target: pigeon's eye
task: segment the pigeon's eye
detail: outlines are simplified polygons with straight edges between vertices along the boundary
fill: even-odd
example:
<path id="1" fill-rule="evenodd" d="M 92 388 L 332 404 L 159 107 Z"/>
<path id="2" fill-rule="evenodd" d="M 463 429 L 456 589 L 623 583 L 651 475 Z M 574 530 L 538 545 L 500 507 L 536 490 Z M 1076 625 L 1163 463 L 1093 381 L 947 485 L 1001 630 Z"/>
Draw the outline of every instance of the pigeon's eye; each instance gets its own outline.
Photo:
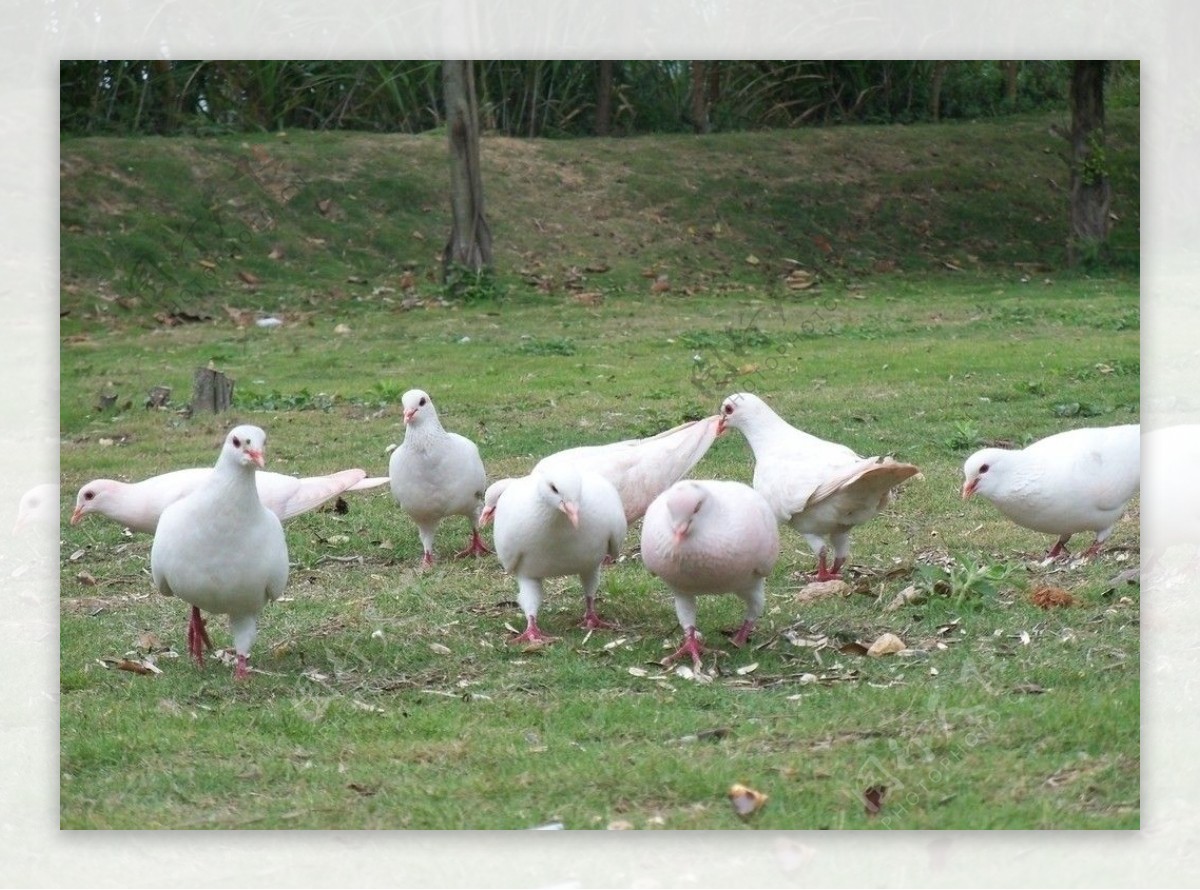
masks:
<path id="1" fill-rule="evenodd" d="M 84 500 L 90 501 L 94 499 L 95 495 L 94 491 L 89 490 L 84 493 Z"/>
<path id="2" fill-rule="evenodd" d="M 426 405 L 427 401 L 428 400 L 424 397 L 419 398 L 418 406 L 422 406 Z"/>
<path id="3" fill-rule="evenodd" d="M 981 474 L 986 473 L 989 469 L 989 464 L 984 464 L 980 466 L 978 473 Z"/>
<path id="4" fill-rule="evenodd" d="M 554 483 L 550 483 L 550 489 L 556 496 L 560 493 L 557 487 Z"/>
<path id="5" fill-rule="evenodd" d="M 240 448 L 242 444 L 238 437 L 234 436 L 231 441 L 232 445 L 236 448 Z"/>
<path id="6" fill-rule="evenodd" d="M 731 415 L 734 411 L 734 406 L 728 403 L 723 406 L 723 410 L 726 415 Z"/>

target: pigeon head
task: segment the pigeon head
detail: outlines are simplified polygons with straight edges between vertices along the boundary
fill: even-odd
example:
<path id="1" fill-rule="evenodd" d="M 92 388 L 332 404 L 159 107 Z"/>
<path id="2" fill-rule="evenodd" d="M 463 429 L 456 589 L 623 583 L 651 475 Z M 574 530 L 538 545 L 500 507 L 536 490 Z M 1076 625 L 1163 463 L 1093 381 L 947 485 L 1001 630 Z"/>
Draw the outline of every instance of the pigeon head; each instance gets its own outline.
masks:
<path id="1" fill-rule="evenodd" d="M 682 481 L 672 486 L 664 495 L 664 501 L 670 520 L 672 535 L 676 544 L 681 543 L 691 533 L 692 526 L 707 500 L 707 491 L 701 486 L 689 481 Z"/>
<path id="2" fill-rule="evenodd" d="M 509 477 L 492 483 L 485 492 L 483 508 L 479 518 L 479 526 L 486 526 L 494 517 L 498 503 L 502 494 L 513 480 Z"/>
<path id="3" fill-rule="evenodd" d="M 750 393 L 736 393 L 726 398 L 723 402 L 719 413 L 718 434 L 723 433 L 727 427 L 731 426 L 745 431 L 747 424 L 753 423 L 754 418 L 770 410 L 760 398 Z"/>
<path id="4" fill-rule="evenodd" d="M 106 479 L 98 479 L 86 484 L 78 491 L 75 507 L 70 520 L 70 524 L 75 525 L 87 514 L 93 512 L 104 512 L 104 505 L 115 490 L 119 487 L 119 483 Z"/>
<path id="5" fill-rule="evenodd" d="M 266 434 L 261 428 L 251 425 L 240 425 L 229 432 L 224 443 L 221 459 L 231 461 L 240 466 L 248 466 L 254 468 L 262 468 L 265 464 L 264 457 Z"/>
<path id="6" fill-rule="evenodd" d="M 402 398 L 403 416 L 405 424 L 409 425 L 423 421 L 429 418 L 436 418 L 437 414 L 431 399 L 427 393 L 417 388 L 406 392 Z"/>
<path id="7" fill-rule="evenodd" d="M 582 480 L 577 470 L 569 466 L 561 466 L 536 472 L 538 493 L 543 501 L 564 514 L 574 527 L 578 529 Z"/>
<path id="8" fill-rule="evenodd" d="M 961 490 L 962 498 L 967 499 L 977 492 L 986 498 L 993 491 L 1002 473 L 1005 460 L 1009 453 L 1003 449 L 995 448 L 985 448 L 971 455 L 965 463 L 963 469 L 965 480 Z"/>

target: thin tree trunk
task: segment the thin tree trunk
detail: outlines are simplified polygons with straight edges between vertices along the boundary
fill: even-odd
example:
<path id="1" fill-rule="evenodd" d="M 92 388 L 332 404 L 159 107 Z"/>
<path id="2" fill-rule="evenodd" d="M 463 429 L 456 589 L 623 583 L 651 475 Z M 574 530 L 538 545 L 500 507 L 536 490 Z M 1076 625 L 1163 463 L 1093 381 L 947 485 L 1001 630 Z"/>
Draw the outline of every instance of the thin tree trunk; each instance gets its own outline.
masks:
<path id="1" fill-rule="evenodd" d="M 179 106 L 171 63 L 167 60 L 158 59 L 151 62 L 157 84 L 157 99 L 158 111 L 156 131 L 161 135 L 170 135 L 176 132 Z"/>
<path id="2" fill-rule="evenodd" d="M 452 230 L 443 253 L 443 281 L 450 280 L 454 267 L 463 267 L 478 273 L 492 264 L 492 237 L 485 217 L 479 146 L 478 116 L 472 61 L 443 61 L 443 81 L 449 139 Z"/>
<path id="3" fill-rule="evenodd" d="M 691 112 L 693 131 L 698 134 L 706 134 L 710 132 L 711 128 L 708 111 L 707 79 L 706 72 L 708 63 L 701 61 L 691 61 Z"/>
<path id="4" fill-rule="evenodd" d="M 1070 230 L 1068 240 L 1068 262 L 1073 266 L 1089 260 L 1103 258 L 1107 248 L 1111 199 L 1111 188 L 1106 166 L 1104 93 L 1105 61 L 1075 61 L 1073 65 L 1069 98 L 1072 117 L 1070 140 Z"/>
<path id="5" fill-rule="evenodd" d="M 950 61 L 935 61 L 930 88 L 930 110 L 933 122 L 938 122 L 940 118 L 940 97 L 943 80 Z"/>
<path id="6" fill-rule="evenodd" d="M 607 136 L 611 134 L 612 121 L 613 60 L 599 60 L 595 131 L 597 136 Z"/>
<path id="7" fill-rule="evenodd" d="M 1018 93 L 1018 85 L 1019 61 L 1003 61 L 1000 63 L 1004 75 L 1005 89 L 1004 97 L 1009 108 L 1015 106 Z"/>

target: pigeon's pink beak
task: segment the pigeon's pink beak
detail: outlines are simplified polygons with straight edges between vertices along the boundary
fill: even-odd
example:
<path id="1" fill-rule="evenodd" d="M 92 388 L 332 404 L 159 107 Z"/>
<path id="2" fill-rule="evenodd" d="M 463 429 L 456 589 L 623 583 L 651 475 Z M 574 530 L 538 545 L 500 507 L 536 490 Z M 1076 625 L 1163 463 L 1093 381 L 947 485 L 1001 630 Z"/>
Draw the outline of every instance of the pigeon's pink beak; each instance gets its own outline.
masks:
<path id="1" fill-rule="evenodd" d="M 73 525 L 77 524 L 83 517 L 85 515 L 85 511 L 83 505 L 77 505 L 74 509 L 70 520 L 70 524 Z"/>
<path id="2" fill-rule="evenodd" d="M 724 415 L 720 415 L 717 420 L 716 431 L 716 435 L 719 436 L 725 432 L 727 428 L 726 420 Z"/>
<path id="3" fill-rule="evenodd" d="M 964 500 L 970 498 L 974 493 L 980 479 L 977 477 L 967 481 L 962 485 L 961 495 Z"/>
<path id="4" fill-rule="evenodd" d="M 562 501 L 558 507 L 567 517 L 573 527 L 578 528 L 579 522 L 578 507 L 575 503 L 567 501 Z"/>
<path id="5" fill-rule="evenodd" d="M 418 409 L 414 408 L 405 409 L 403 416 L 404 422 L 406 425 L 411 423 Z"/>
<path id="6" fill-rule="evenodd" d="M 681 544 L 688 535 L 690 531 L 690 521 L 677 523 L 672 529 L 673 539 L 676 544 Z"/>
<path id="7" fill-rule="evenodd" d="M 265 464 L 262 450 L 248 449 L 244 452 L 258 468 L 264 468 Z"/>
<path id="8" fill-rule="evenodd" d="M 496 509 L 495 506 L 486 506 L 480 514 L 479 521 L 479 526 L 483 527 L 490 523 L 493 518 Z"/>

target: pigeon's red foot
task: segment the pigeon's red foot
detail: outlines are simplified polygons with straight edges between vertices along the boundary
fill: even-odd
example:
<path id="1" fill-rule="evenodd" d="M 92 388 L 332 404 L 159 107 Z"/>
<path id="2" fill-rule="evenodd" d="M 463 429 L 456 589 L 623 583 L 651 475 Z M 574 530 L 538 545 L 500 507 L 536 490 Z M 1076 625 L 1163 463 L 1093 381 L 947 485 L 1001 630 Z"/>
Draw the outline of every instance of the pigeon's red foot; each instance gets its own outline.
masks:
<path id="1" fill-rule="evenodd" d="M 249 673 L 247 659 L 247 655 L 238 652 L 236 656 L 237 661 L 233 677 L 235 681 L 249 681 Z"/>
<path id="2" fill-rule="evenodd" d="M 456 558 L 464 558 L 470 556 L 484 556 L 489 555 L 493 552 L 488 549 L 479 534 L 477 530 L 473 532 L 470 544 L 465 548 L 456 554 Z"/>
<path id="3" fill-rule="evenodd" d="M 427 568 L 432 567 L 435 563 L 435 559 L 433 553 L 429 551 L 424 551 L 421 564 L 423 568 Z"/>
<path id="4" fill-rule="evenodd" d="M 815 582 L 822 582 L 834 580 L 842 580 L 841 569 L 845 561 L 844 559 L 836 559 L 831 567 L 827 566 L 826 558 L 826 554 L 823 549 L 819 555 L 817 571 L 814 575 L 810 576 Z"/>
<path id="5" fill-rule="evenodd" d="M 592 607 L 589 607 L 579 625 L 580 627 L 588 630 L 603 629 L 615 629 L 616 625 L 601 618 Z"/>
<path id="6" fill-rule="evenodd" d="M 754 622 L 750 621 L 746 621 L 731 635 L 731 644 L 739 649 L 747 643 L 754 626 Z"/>
<path id="7" fill-rule="evenodd" d="M 702 660 L 701 655 L 709 649 L 702 645 L 697 637 L 695 627 L 688 627 L 685 633 L 685 638 L 681 646 L 672 654 L 666 657 L 659 663 L 663 666 L 667 667 L 684 655 L 690 656 L 693 662 L 694 669 L 699 672 L 702 668 Z"/>
<path id="8" fill-rule="evenodd" d="M 1087 548 L 1082 555 L 1083 558 L 1092 558 L 1098 555 L 1101 547 L 1101 542 L 1097 540 L 1091 546 Z"/>
<path id="9" fill-rule="evenodd" d="M 508 640 L 509 644 L 534 643 L 548 643 L 556 641 L 558 638 L 545 634 L 537 625 L 536 620 L 533 616 L 529 616 L 528 621 L 528 626 L 524 632 Z"/>
<path id="10" fill-rule="evenodd" d="M 1066 548 L 1066 544 L 1069 536 L 1058 539 L 1051 549 L 1047 553 L 1045 558 L 1048 560 L 1053 560 L 1061 558 L 1068 559 L 1070 555 Z"/>

